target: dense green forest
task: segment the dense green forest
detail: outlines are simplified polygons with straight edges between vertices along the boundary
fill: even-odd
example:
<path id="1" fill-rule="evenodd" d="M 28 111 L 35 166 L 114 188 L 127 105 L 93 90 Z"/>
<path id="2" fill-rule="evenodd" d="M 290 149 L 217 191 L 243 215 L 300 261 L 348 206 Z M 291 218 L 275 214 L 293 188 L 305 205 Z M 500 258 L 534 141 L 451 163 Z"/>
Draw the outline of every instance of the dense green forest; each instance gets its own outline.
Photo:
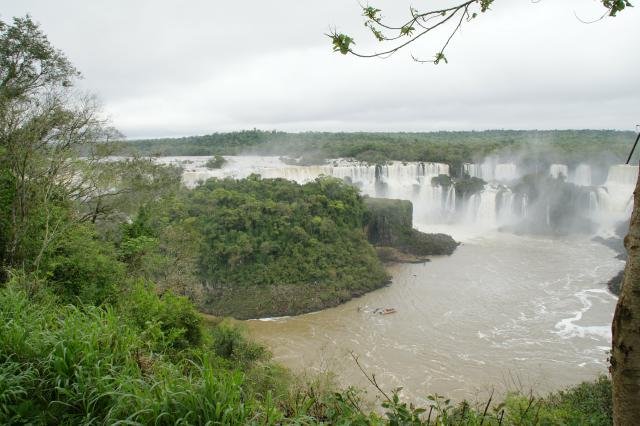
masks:
<path id="1" fill-rule="evenodd" d="M 371 247 L 367 242 L 362 231 L 365 209 L 357 190 L 333 178 L 322 178 L 303 186 L 283 179 L 265 180 L 256 175 L 243 180 L 211 180 L 196 188 L 189 196 L 188 213 L 198 224 L 205 244 L 199 260 L 199 270 L 206 282 L 214 286 L 230 284 L 243 285 L 293 284 L 310 282 L 327 283 L 355 280 L 364 287 L 368 281 L 374 285 L 387 277 L 377 263 Z"/>
<path id="2" fill-rule="evenodd" d="M 626 160 L 634 138 L 633 132 L 601 130 L 573 130 L 527 131 L 506 130 L 420 133 L 333 133 L 315 132 L 289 133 L 274 131 L 251 130 L 247 131 L 175 138 L 144 140 L 134 140 L 123 143 L 125 150 L 151 156 L 202 155 L 236 155 L 245 154 L 278 155 L 300 158 L 301 164 L 316 163 L 328 158 L 351 158 L 372 163 L 384 163 L 391 160 L 442 162 L 450 165 L 453 174 L 457 175 L 464 162 L 476 162 L 490 155 L 508 159 L 517 159 L 522 165 L 561 163 L 570 165 L 585 162 L 606 166 Z"/>
<path id="3" fill-rule="evenodd" d="M 149 278 L 162 281 L 168 266 L 161 260 L 169 256 L 176 264 L 185 264 L 181 271 L 190 275 L 189 294 L 201 294 L 198 300 L 202 309 L 213 314 L 245 318 L 302 313 L 338 304 L 388 283 L 388 276 L 364 234 L 365 206 L 356 189 L 336 179 L 325 177 L 303 186 L 283 179 L 261 179 L 258 175 L 242 180 L 210 180 L 192 190 L 184 189 L 171 200 L 164 199 L 145 205 L 140 211 L 131 225 L 125 225 L 125 236 L 119 247 L 126 247 L 128 260 L 136 262 L 136 271 L 147 271 Z"/>
<path id="4" fill-rule="evenodd" d="M 287 278 L 292 285 L 329 282 L 351 289 L 378 283 L 387 278 L 363 233 L 364 202 L 353 188 L 329 178 L 302 186 L 279 180 L 210 181 L 190 192 L 182 186 L 179 169 L 159 166 L 144 158 L 107 162 L 117 133 L 109 127 L 92 98 L 77 98 L 72 86 L 79 73 L 62 53 L 55 49 L 29 16 L 0 26 L 0 424 L 265 424 L 544 424 L 611 424 L 611 388 L 606 377 L 545 398 L 512 394 L 495 407 L 454 404 L 439 395 L 430 396 L 434 406 L 420 409 L 402 402 L 397 391 L 382 394 L 383 409 L 376 411 L 364 402 L 358 389 L 339 390 L 326 376 L 302 381 L 271 361 L 267 350 L 249 341 L 230 321 L 204 316 L 195 308 L 208 297 L 202 279 L 212 288 L 230 285 L 267 285 Z M 278 267 L 264 268 L 264 261 Z"/>

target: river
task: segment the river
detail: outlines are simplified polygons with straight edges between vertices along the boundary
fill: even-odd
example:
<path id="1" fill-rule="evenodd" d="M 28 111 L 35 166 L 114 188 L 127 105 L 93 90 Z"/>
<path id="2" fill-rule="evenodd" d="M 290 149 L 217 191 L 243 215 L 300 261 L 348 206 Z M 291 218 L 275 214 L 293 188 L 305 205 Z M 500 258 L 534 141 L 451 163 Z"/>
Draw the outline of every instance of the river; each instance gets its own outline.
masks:
<path id="1" fill-rule="evenodd" d="M 334 372 L 340 385 L 355 385 L 368 389 L 371 398 L 375 392 L 353 360 L 352 353 L 358 357 L 361 365 L 387 390 L 402 386 L 404 398 L 424 403 L 427 395 L 439 392 L 459 401 L 464 398 L 481 401 L 494 389 L 499 394 L 512 390 L 547 392 L 594 378 L 607 370 L 607 359 L 610 346 L 610 326 L 616 301 L 603 284 L 623 267 L 624 262 L 616 259 L 613 251 L 584 237 L 556 239 L 519 236 L 495 232 L 468 238 L 451 257 L 436 257 L 424 264 L 399 264 L 391 266 L 392 284 L 335 308 L 295 317 L 246 321 L 251 335 L 268 346 L 277 361 L 299 372 Z M 398 313 L 383 316 L 372 313 L 377 307 L 394 307 Z"/>

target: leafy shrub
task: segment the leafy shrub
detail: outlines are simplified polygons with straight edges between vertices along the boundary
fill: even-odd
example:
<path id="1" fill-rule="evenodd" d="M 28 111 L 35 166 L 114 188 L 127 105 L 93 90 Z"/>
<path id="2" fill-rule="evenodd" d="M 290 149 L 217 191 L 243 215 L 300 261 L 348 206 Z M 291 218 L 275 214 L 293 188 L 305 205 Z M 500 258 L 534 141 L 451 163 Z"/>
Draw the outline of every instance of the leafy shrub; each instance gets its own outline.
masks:
<path id="1" fill-rule="evenodd" d="M 441 174 L 437 176 L 432 178 L 431 182 L 432 186 L 434 186 L 449 187 L 453 182 L 450 176 Z"/>
<path id="2" fill-rule="evenodd" d="M 64 300 L 73 303 L 101 304 L 113 297 L 120 283 L 124 281 L 124 265 L 117 260 L 114 247 L 109 243 L 98 240 L 95 234 L 89 227 L 79 226 L 72 228 L 67 234 L 65 238 L 50 256 L 45 267 L 45 275 L 48 281 Z"/>
<path id="3" fill-rule="evenodd" d="M 464 198 L 480 192 L 485 188 L 486 182 L 480 178 L 474 177 L 470 177 L 466 175 L 464 177 L 455 180 L 454 185 L 455 185 L 456 197 Z"/>
<path id="4" fill-rule="evenodd" d="M 210 159 L 205 163 L 205 167 L 209 169 L 218 169 L 222 167 L 226 162 L 226 160 L 220 155 L 215 155 L 214 157 Z"/>
<path id="5" fill-rule="evenodd" d="M 245 364 L 258 360 L 265 359 L 267 355 L 266 350 L 261 346 L 247 340 L 243 333 L 236 327 L 227 322 L 223 321 L 211 330 L 213 341 L 212 348 L 215 354 L 226 359 L 235 360 Z"/>
<path id="6" fill-rule="evenodd" d="M 138 282 L 130 289 L 123 293 L 119 306 L 125 317 L 130 319 L 137 328 L 152 334 L 159 331 L 155 339 L 162 342 L 162 346 L 154 349 L 170 348 L 179 350 L 200 345 L 203 337 L 201 316 L 189 300 L 185 297 L 177 296 L 170 292 L 166 292 L 161 296 L 157 296 L 151 287 Z"/>
<path id="7" fill-rule="evenodd" d="M 609 425 L 613 424 L 612 392 L 611 381 L 607 376 L 600 376 L 595 382 L 585 382 L 570 388 L 550 395 L 544 398 L 543 409 L 541 410 L 540 423 L 598 425 Z"/>

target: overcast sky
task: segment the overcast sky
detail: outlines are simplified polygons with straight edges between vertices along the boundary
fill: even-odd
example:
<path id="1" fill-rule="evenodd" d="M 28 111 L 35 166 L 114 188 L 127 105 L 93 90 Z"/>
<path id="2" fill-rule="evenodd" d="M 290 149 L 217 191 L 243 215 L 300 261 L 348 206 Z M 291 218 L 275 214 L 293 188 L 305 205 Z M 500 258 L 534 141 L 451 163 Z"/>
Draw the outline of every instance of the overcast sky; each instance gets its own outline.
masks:
<path id="1" fill-rule="evenodd" d="M 439 34 L 387 59 L 361 59 L 334 54 L 326 34 L 332 27 L 355 36 L 358 49 L 366 53 L 379 48 L 365 31 L 357 0 L 276 0 L 268 1 L 172 0 L 5 0 L 0 11 L 2 20 L 30 13 L 58 49 L 63 50 L 85 76 L 81 87 L 98 95 L 114 125 L 130 138 L 190 135 L 255 128 L 295 131 L 315 130 L 338 131 L 406 131 L 506 129 L 602 128 L 632 130 L 640 121 L 640 6 L 590 25 L 576 19 L 593 20 L 604 12 L 598 0 L 496 0 L 492 10 L 464 27 L 455 37 L 447 53 L 449 64 L 436 66 L 412 62 L 410 55 L 432 58 L 446 34 Z M 382 0 L 371 2 L 395 23 L 406 17 L 409 2 L 402 0 Z M 453 3 L 445 0 L 414 0 L 418 9 L 434 8 Z"/>

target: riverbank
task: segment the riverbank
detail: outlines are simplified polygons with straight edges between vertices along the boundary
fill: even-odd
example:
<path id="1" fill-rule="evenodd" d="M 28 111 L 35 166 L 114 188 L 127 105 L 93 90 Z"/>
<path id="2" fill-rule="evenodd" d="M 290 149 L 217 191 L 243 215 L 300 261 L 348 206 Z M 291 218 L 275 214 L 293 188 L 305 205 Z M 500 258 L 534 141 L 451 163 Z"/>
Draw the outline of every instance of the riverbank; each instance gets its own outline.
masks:
<path id="1" fill-rule="evenodd" d="M 390 283 L 389 278 L 378 281 L 363 282 L 360 286 L 342 287 L 336 284 L 290 284 L 259 286 L 245 286 L 223 287 L 205 290 L 204 301 L 201 307 L 202 312 L 219 316 L 228 316 L 241 320 L 260 318 L 292 316 L 318 311 L 337 306 L 371 291 L 384 287 Z"/>

